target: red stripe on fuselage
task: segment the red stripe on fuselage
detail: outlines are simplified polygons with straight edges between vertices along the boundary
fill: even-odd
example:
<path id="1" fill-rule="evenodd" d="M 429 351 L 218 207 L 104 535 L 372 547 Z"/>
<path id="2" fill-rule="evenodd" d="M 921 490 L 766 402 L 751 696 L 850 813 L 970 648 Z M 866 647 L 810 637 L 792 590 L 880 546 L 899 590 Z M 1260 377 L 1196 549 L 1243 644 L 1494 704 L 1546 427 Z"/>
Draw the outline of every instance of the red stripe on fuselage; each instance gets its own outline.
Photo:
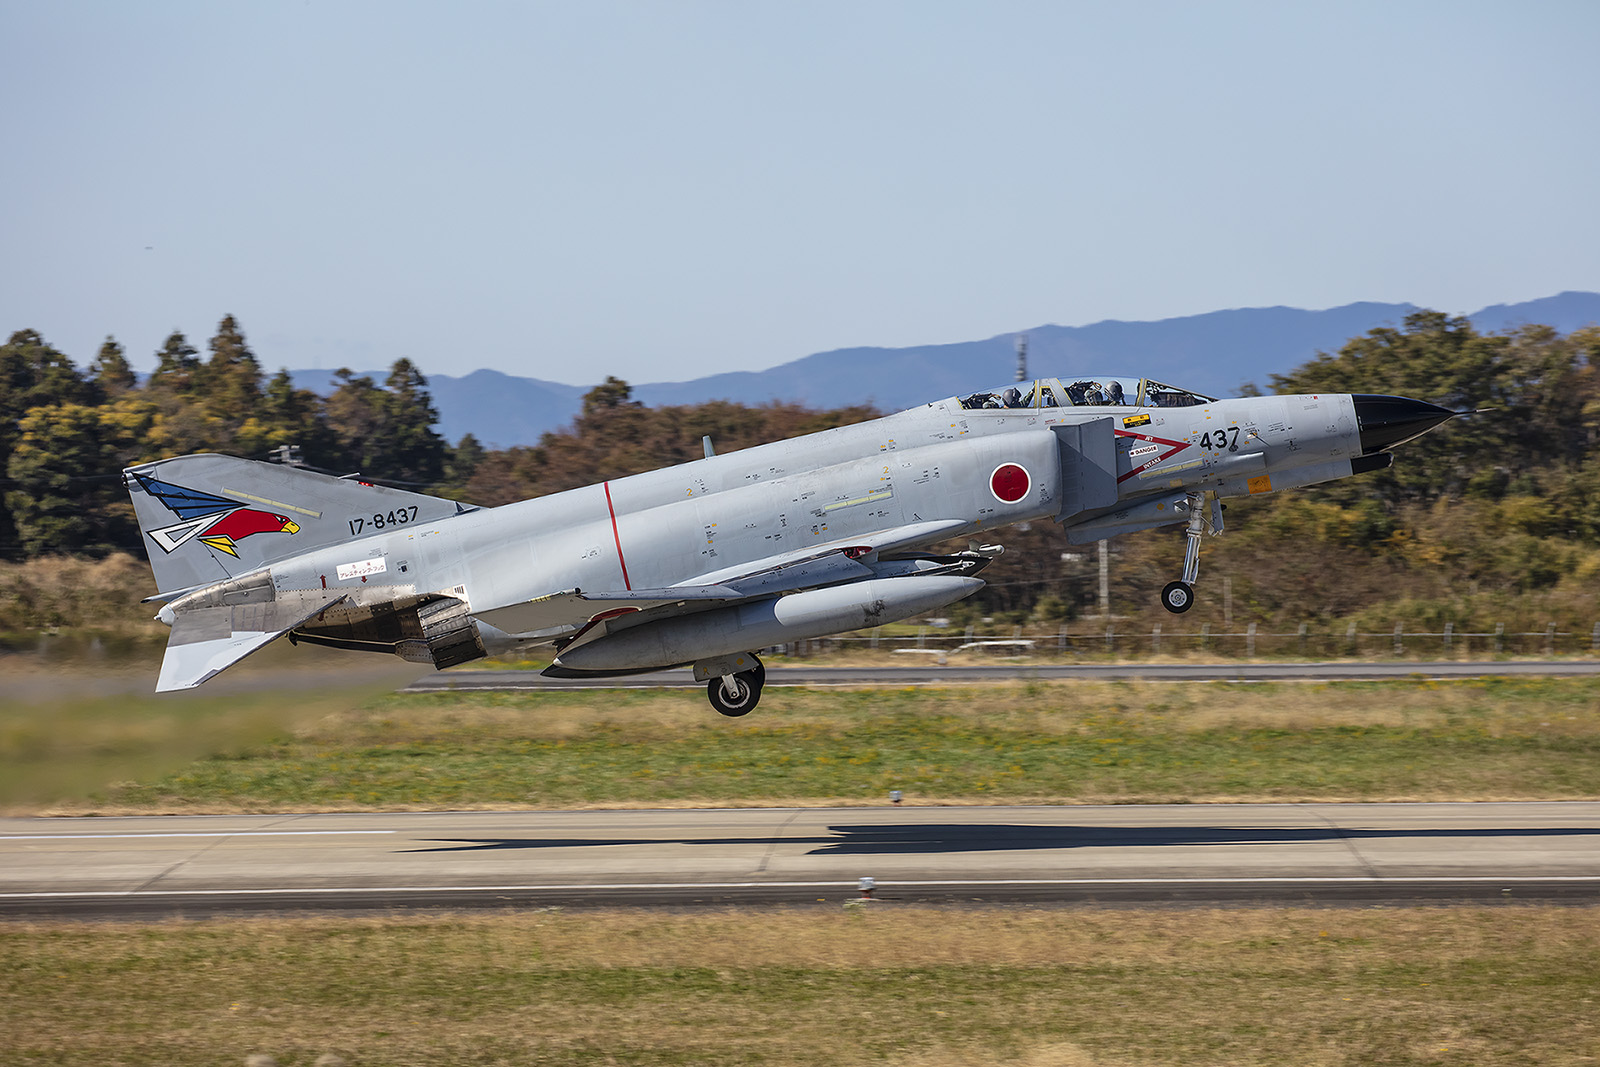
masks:
<path id="1" fill-rule="evenodd" d="M 608 482 L 604 482 L 603 485 L 620 567 L 626 590 L 631 590 L 626 566 L 622 551 L 616 517 Z"/>

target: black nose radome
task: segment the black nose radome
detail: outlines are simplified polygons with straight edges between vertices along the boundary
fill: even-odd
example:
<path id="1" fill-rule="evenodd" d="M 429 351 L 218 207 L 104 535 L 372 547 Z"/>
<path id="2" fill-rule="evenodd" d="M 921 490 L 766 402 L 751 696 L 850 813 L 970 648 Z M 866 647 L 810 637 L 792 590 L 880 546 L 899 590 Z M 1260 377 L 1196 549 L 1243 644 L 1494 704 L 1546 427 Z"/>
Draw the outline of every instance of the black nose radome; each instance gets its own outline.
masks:
<path id="1" fill-rule="evenodd" d="M 1354 394 L 1352 398 L 1357 416 L 1362 452 L 1369 454 L 1412 440 L 1453 417 L 1458 413 L 1431 403 L 1403 397 L 1386 395 Z"/>

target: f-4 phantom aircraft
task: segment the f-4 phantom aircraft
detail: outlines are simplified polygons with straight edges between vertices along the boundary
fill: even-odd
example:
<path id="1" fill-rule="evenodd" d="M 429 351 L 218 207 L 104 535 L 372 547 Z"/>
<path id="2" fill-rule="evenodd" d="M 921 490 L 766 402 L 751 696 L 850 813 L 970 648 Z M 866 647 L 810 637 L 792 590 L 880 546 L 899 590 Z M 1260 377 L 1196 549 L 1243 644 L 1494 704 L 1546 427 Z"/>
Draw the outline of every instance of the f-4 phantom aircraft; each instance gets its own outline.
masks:
<path id="1" fill-rule="evenodd" d="M 549 676 L 612 676 L 691 664 L 717 712 L 738 717 L 757 706 L 765 676 L 757 651 L 778 644 L 869 627 L 936 611 L 981 589 L 980 571 L 1002 550 L 978 542 L 996 527 L 1054 519 L 1077 545 L 1151 527 L 1186 524 L 1187 550 L 1181 574 L 1161 595 L 1171 613 L 1191 607 L 1202 538 L 1223 531 L 1222 500 L 1311 485 L 1388 467 L 1392 449 L 1461 413 L 1401 396 L 1330 394 L 1217 399 L 1143 378 L 1043 378 L 934 402 L 871 421 L 738 451 L 701 460 L 499 507 L 485 508 L 287 466 L 208 454 L 167 459 L 124 471 L 158 586 L 159 618 L 172 627 L 156 690 L 192 689 L 274 640 L 380 652 L 442 668 L 542 644 L 557 649 Z M 930 546 L 965 536 L 971 549 L 939 555 Z"/>

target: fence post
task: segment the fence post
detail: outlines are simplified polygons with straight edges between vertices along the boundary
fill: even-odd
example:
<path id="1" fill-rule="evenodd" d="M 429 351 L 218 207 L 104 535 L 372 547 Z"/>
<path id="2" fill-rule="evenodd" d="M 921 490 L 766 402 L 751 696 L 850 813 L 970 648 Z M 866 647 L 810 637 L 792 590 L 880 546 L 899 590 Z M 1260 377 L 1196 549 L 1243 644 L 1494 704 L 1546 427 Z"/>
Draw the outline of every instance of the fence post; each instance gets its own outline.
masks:
<path id="1" fill-rule="evenodd" d="M 919 626 L 917 634 L 917 642 L 916 646 L 919 650 L 925 647 L 926 626 Z"/>
<path id="2" fill-rule="evenodd" d="M 1498 655 L 1503 653 L 1504 624 L 1502 622 L 1495 625 L 1495 654 Z"/>
<path id="3" fill-rule="evenodd" d="M 1153 625 L 1152 634 L 1152 652 L 1157 654 L 1160 652 L 1161 632 L 1161 626 L 1159 622 Z"/>
<path id="4" fill-rule="evenodd" d="M 879 646 L 879 640 L 881 627 L 874 627 L 871 634 L 870 641 L 870 648 L 875 651 Z"/>
<path id="5" fill-rule="evenodd" d="M 1591 647 L 1592 652 L 1600 651 L 1600 622 L 1596 622 L 1592 630 Z"/>
<path id="6" fill-rule="evenodd" d="M 1067 647 L 1068 636 L 1067 635 L 1067 625 L 1064 621 L 1060 627 L 1058 634 L 1058 651 L 1065 651 Z"/>
<path id="7" fill-rule="evenodd" d="M 1114 650 L 1114 626 L 1111 624 L 1107 624 L 1105 639 L 1107 654 L 1112 654 Z"/>
<path id="8" fill-rule="evenodd" d="M 1247 658 L 1254 658 L 1255 654 L 1257 627 L 1257 623 L 1253 621 L 1248 624 L 1247 631 Z"/>
<path id="9" fill-rule="evenodd" d="M 1453 635 L 1453 622 L 1447 622 L 1444 627 L 1443 638 L 1443 646 L 1448 657 L 1452 647 Z"/>
<path id="10" fill-rule="evenodd" d="M 1546 635 L 1546 656 L 1553 656 L 1555 651 L 1555 634 L 1556 628 L 1554 622 L 1548 624 Z"/>
<path id="11" fill-rule="evenodd" d="M 1353 621 L 1348 624 L 1345 638 L 1347 650 L 1352 653 L 1356 650 L 1357 642 L 1357 636 L 1356 623 Z"/>
<path id="12" fill-rule="evenodd" d="M 1398 621 L 1395 625 L 1393 635 L 1393 650 L 1395 655 L 1399 655 L 1403 654 L 1403 623 Z"/>
<path id="13" fill-rule="evenodd" d="M 1210 647 L 1210 636 L 1209 623 L 1203 623 L 1201 629 L 1201 647 L 1202 651 L 1209 651 Z M 1600 634 L 1600 623 L 1597 623 L 1596 630 Z"/>
<path id="14" fill-rule="evenodd" d="M 1298 631 L 1298 637 L 1299 655 L 1303 657 L 1306 652 L 1306 647 L 1308 631 L 1308 622 L 1302 621 L 1299 626 Z"/>

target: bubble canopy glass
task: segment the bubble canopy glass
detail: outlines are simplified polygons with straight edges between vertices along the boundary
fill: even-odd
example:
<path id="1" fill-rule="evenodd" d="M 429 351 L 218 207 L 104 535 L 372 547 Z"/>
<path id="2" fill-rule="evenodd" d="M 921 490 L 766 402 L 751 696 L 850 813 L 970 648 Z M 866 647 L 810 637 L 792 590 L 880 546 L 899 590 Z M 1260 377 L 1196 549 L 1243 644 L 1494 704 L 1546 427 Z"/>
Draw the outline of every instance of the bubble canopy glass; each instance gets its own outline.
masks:
<path id="1" fill-rule="evenodd" d="M 1083 376 L 1069 379 L 1044 378 L 1012 383 L 997 389 L 973 393 L 958 399 L 962 408 L 973 410 L 997 410 L 1063 407 L 1188 407 L 1214 402 L 1216 398 L 1145 378 Z"/>

